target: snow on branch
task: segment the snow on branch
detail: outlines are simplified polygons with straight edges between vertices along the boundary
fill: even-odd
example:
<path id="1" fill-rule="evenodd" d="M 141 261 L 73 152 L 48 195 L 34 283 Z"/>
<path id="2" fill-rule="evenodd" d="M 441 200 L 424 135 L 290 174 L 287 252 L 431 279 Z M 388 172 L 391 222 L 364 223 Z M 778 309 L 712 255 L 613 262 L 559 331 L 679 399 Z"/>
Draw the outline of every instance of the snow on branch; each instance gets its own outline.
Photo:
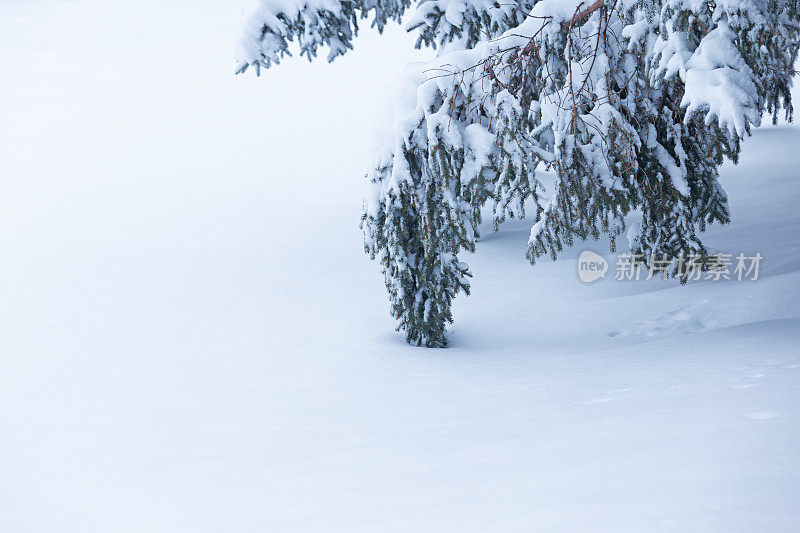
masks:
<path id="1" fill-rule="evenodd" d="M 286 55 L 290 55 L 289 43 L 297 39 L 300 55 L 306 56 L 309 60 L 316 56 L 320 46 L 329 46 L 328 60 L 330 61 L 352 49 L 352 42 L 358 31 L 358 20 L 373 16 L 371 24 L 381 32 L 389 20 L 399 20 L 411 0 L 255 0 L 253 6 L 246 17 L 245 28 L 237 50 L 237 73 L 241 73 L 252 67 L 259 73 L 261 68 L 268 68 L 273 64 L 277 64 Z"/>

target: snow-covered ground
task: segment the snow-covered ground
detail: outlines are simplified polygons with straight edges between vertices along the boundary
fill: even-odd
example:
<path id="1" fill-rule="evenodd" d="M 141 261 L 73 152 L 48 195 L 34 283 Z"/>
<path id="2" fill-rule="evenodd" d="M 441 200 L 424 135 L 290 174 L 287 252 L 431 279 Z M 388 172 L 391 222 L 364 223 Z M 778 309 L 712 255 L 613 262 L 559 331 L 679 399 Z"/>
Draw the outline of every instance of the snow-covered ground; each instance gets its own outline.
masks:
<path id="1" fill-rule="evenodd" d="M 746 142 L 741 163 L 722 170 L 735 223 L 710 229 L 705 241 L 724 253 L 764 256 L 758 281 L 695 282 L 602 280 L 588 286 L 577 279 L 576 257 L 585 248 L 607 253 L 605 242 L 577 246 L 558 261 L 529 266 L 523 256 L 531 223 L 515 221 L 486 237 L 468 261 L 474 270 L 473 296 L 457 300 L 449 350 L 409 348 L 395 332 L 378 268 L 362 252 L 358 223 L 373 114 L 392 79 L 407 61 L 423 56 L 395 26 L 383 40 L 365 33 L 356 50 L 331 65 L 294 60 L 256 77 L 233 77 L 233 51 L 241 9 L 239 1 L 4 0 L 0 5 L 0 532 L 212 531 L 797 531 L 800 523 L 800 128 L 764 128 Z"/>

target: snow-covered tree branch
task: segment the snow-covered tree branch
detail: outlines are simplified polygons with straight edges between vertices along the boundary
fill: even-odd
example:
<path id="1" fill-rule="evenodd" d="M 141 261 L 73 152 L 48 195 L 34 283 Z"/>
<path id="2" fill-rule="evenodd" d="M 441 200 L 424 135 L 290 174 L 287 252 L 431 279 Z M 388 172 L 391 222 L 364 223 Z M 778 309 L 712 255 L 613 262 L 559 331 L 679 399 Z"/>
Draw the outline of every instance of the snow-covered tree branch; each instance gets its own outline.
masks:
<path id="1" fill-rule="evenodd" d="M 526 256 L 532 263 L 544 255 L 555 258 L 565 246 L 607 233 L 613 248 L 624 231 L 631 251 L 650 261 L 711 254 L 699 238 L 708 223 L 730 221 L 727 196 L 718 180 L 718 168 L 725 159 L 737 161 L 741 141 L 767 112 L 775 120 L 782 109 L 791 120 L 790 90 L 800 35 L 800 0 L 608 0 L 591 3 L 579 0 L 548 0 L 512 5 L 473 0 L 421 0 L 406 27 L 420 31 L 419 43 L 439 47 L 440 55 L 428 65 L 407 70 L 408 83 L 417 90 L 413 105 L 398 104 L 396 123 L 371 172 L 372 194 L 366 201 L 362 223 L 366 251 L 382 265 L 394 315 L 412 344 L 437 347 L 446 345 L 445 326 L 452 321 L 451 304 L 456 293 L 469 291 L 469 269 L 462 252 L 475 250 L 482 207 L 490 201 L 496 229 L 506 218 L 534 215 Z M 389 19 L 399 19 L 409 5 L 406 1 L 358 2 L 327 0 L 308 2 L 261 0 L 248 25 L 239 59 L 239 69 L 268 67 L 288 52 L 288 43 L 296 37 L 302 54 L 312 57 L 321 45 L 330 46 L 330 60 L 350 49 L 359 18 L 373 14 L 373 24 L 382 29 Z M 536 177 L 536 168 L 552 169 L 556 176 L 555 189 L 546 191 Z"/>

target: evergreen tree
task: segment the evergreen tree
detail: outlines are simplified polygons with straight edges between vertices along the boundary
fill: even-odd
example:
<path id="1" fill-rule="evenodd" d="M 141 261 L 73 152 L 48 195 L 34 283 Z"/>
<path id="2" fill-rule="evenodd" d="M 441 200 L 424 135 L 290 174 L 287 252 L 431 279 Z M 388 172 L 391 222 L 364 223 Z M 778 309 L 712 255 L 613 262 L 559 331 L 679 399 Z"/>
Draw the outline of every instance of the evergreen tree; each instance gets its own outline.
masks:
<path id="1" fill-rule="evenodd" d="M 415 106 L 398 109 L 393 137 L 368 175 L 373 187 L 362 218 L 366 251 L 382 265 L 393 313 L 411 344 L 444 347 L 452 300 L 459 291 L 469 292 L 469 268 L 458 256 L 475 249 L 482 207 L 491 200 L 495 229 L 508 217 L 524 217 L 526 201 L 535 213 L 526 255 L 532 264 L 543 255 L 553 257 L 576 241 L 610 235 L 612 250 L 625 230 L 631 250 L 646 264 L 655 260 L 670 263 L 670 274 L 686 278 L 680 267 L 689 256 L 711 259 L 699 236 L 709 223 L 730 221 L 727 197 L 718 180 L 718 168 L 725 159 L 737 162 L 742 140 L 767 112 L 775 121 L 781 109 L 791 120 L 790 88 L 800 45 L 800 0 L 599 0 L 591 4 L 577 0 L 539 0 L 512 5 L 478 0 L 420 0 L 406 27 L 419 32 L 418 45 L 438 46 L 439 56 L 427 66 L 408 70 L 406 75 L 417 89 Z M 259 0 L 242 43 L 238 69 L 269 67 L 288 53 L 288 43 L 297 37 L 301 53 L 311 58 L 322 44 L 330 47 L 329 61 L 351 48 L 359 18 L 371 18 L 380 31 L 390 19 L 399 20 L 409 5 L 408 0 L 318 0 L 296 3 Z M 539 165 L 556 173 L 555 188 L 547 194 L 535 176 Z"/>

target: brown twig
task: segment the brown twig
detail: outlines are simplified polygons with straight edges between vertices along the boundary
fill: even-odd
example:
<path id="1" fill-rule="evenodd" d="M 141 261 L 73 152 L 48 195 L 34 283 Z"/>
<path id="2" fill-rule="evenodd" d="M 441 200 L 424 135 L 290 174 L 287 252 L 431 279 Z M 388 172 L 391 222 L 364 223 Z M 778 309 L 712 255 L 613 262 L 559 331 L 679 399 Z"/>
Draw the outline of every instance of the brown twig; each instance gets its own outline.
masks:
<path id="1" fill-rule="evenodd" d="M 562 22 L 561 27 L 564 31 L 570 30 L 574 25 L 590 15 L 605 5 L 605 0 L 597 0 L 596 2 L 584 10 L 577 13 L 569 20 Z M 523 49 L 523 53 L 530 53 L 535 47 L 535 43 L 532 38 L 530 43 Z"/>
<path id="2" fill-rule="evenodd" d="M 596 2 L 584 10 L 577 13 L 569 20 L 562 23 L 562 30 L 567 30 L 573 26 L 578 22 L 587 17 L 591 14 L 605 5 L 605 0 L 597 0 Z"/>

